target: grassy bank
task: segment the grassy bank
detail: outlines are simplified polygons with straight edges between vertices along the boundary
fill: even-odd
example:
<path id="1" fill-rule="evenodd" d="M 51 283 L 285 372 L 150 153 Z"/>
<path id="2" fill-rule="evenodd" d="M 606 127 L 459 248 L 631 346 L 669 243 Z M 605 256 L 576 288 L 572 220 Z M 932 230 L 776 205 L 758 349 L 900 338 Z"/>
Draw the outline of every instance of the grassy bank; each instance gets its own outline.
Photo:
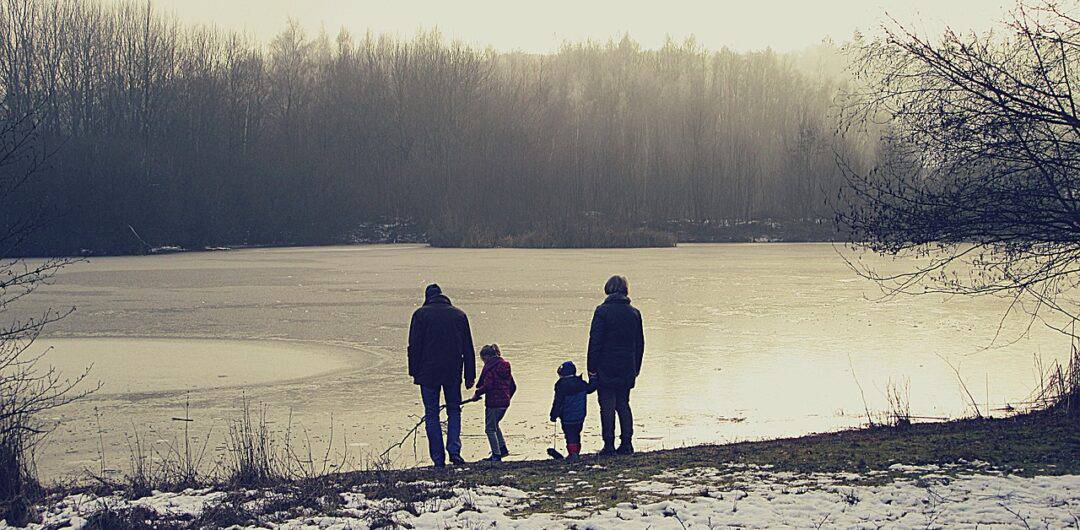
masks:
<path id="1" fill-rule="evenodd" d="M 574 465 L 550 461 L 536 461 L 471 466 L 464 472 L 457 470 L 441 473 L 429 470 L 399 471 L 398 480 L 409 482 L 443 474 L 468 486 L 489 485 L 507 485 L 528 491 L 540 492 L 536 498 L 542 502 L 529 508 L 542 511 L 555 508 L 565 500 L 556 490 L 573 483 L 576 495 L 594 495 L 600 508 L 630 500 L 632 492 L 617 488 L 600 492 L 600 488 L 628 479 L 646 480 L 664 472 L 729 465 L 766 466 L 775 471 L 786 471 L 801 474 L 846 472 L 858 475 L 853 482 L 890 480 L 895 473 L 868 474 L 869 471 L 889 471 L 894 464 L 913 465 L 952 465 L 955 472 L 987 467 L 1022 476 L 1080 474 L 1080 420 L 1059 413 L 1039 412 L 1002 419 L 975 419 L 936 423 L 915 424 L 905 428 L 879 427 L 772 440 L 697 446 L 616 457 L 587 456 Z M 583 468 L 581 472 L 567 476 L 568 465 Z M 362 474 L 348 477 L 350 482 L 363 482 Z"/>

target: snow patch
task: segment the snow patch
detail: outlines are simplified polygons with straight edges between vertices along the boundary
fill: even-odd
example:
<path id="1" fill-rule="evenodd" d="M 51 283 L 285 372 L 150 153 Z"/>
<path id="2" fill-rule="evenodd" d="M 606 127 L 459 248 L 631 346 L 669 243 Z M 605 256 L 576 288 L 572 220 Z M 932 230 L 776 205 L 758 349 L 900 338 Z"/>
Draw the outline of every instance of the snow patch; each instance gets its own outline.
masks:
<path id="1" fill-rule="evenodd" d="M 404 525 L 420 529 L 469 528 L 520 528 L 524 529 L 585 528 L 672 529 L 730 527 L 779 527 L 930 528 L 988 526 L 1047 528 L 1074 527 L 1080 520 L 1080 475 L 1024 477 L 984 473 L 938 476 L 933 480 L 903 475 L 881 485 L 848 484 L 851 474 L 797 474 L 750 467 L 735 469 L 699 468 L 662 473 L 648 480 L 630 482 L 629 489 L 637 494 L 636 500 L 601 509 L 589 506 L 596 498 L 567 499 L 559 513 L 514 514 L 514 510 L 528 507 L 539 494 L 505 486 L 486 486 L 454 489 L 452 499 L 433 499 L 409 507 L 393 499 L 370 500 L 360 493 L 342 492 L 346 504 L 339 514 L 306 516 L 275 525 L 281 530 L 363 529 L 375 521 L 375 514 Z M 133 502 L 114 497 L 95 498 L 85 495 L 72 495 L 49 506 L 42 525 L 31 525 L 35 528 L 84 527 L 87 518 L 105 507 L 142 506 L 160 514 L 194 517 L 224 498 L 226 493 L 192 489 L 181 493 L 158 493 Z M 891 471 L 933 473 L 941 470 L 934 466 L 894 466 Z"/>

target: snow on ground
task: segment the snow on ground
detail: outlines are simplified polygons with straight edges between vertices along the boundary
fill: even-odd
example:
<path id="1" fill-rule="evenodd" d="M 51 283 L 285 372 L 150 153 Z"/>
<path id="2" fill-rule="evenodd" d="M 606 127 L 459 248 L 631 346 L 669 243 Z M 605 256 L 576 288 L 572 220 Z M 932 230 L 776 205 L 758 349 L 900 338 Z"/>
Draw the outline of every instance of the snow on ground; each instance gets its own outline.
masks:
<path id="1" fill-rule="evenodd" d="M 224 499 L 228 494 L 207 489 L 198 490 L 190 489 L 180 493 L 158 492 L 153 495 L 132 501 L 128 501 L 119 497 L 98 497 L 88 494 L 78 494 L 69 496 L 48 508 L 42 525 L 31 525 L 31 528 L 81 528 L 87 523 L 86 517 L 105 509 L 122 509 L 128 507 L 144 507 L 160 516 L 178 516 L 197 517 L 208 507 Z M 0 529 L 6 528 L 6 523 L 0 520 Z"/>
<path id="2" fill-rule="evenodd" d="M 537 494 L 505 486 L 455 489 L 453 498 L 423 501 L 407 510 L 398 500 L 370 500 L 361 493 L 342 493 L 346 505 L 333 516 L 310 516 L 273 525 L 280 530 L 335 529 L 362 529 L 392 520 L 407 527 L 426 529 L 465 528 L 564 528 L 569 529 L 644 528 L 663 529 L 744 527 L 855 528 L 969 528 L 990 526 L 1024 528 L 1080 528 L 1080 475 L 1020 477 L 987 470 L 950 475 L 948 466 L 896 466 L 888 471 L 871 472 L 883 479 L 878 485 L 849 485 L 854 474 L 796 474 L 746 466 L 720 468 L 697 468 L 658 474 L 649 480 L 628 482 L 636 500 L 601 509 L 590 509 L 571 491 L 559 494 L 568 507 L 560 513 L 517 515 L 514 511 L 529 507 Z M 132 502 L 113 497 L 95 499 L 84 495 L 70 496 L 49 508 L 43 524 L 32 528 L 80 528 L 90 514 L 104 506 L 140 505 L 160 514 L 196 514 L 224 498 L 224 493 L 190 489 L 180 494 L 160 493 Z M 587 475 L 585 468 L 577 476 Z"/>

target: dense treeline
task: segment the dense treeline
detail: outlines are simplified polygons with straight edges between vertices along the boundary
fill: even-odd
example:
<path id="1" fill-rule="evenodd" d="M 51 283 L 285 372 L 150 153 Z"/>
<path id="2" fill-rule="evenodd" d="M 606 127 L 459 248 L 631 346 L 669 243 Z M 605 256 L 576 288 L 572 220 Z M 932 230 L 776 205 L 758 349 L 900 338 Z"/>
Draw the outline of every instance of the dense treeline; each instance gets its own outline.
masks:
<path id="1" fill-rule="evenodd" d="M 29 188 L 34 200 L 2 209 L 0 222 L 27 216 L 34 206 L 58 221 L 38 233 L 25 252 L 135 252 L 146 243 L 188 246 L 325 242 L 346 239 L 366 222 L 410 222 L 446 242 L 483 242 L 500 235 L 561 234 L 584 226 L 655 227 L 673 220 L 714 221 L 827 218 L 822 196 L 839 182 L 834 151 L 859 152 L 864 147 L 837 143 L 829 111 L 837 81 L 814 72 L 796 57 L 765 52 L 706 51 L 691 40 L 645 51 L 628 38 L 603 44 L 567 44 L 554 54 L 499 53 L 444 40 L 434 31 L 406 39 L 375 35 L 307 36 L 293 23 L 265 46 L 237 34 L 204 27 L 185 27 L 148 4 L 110 4 L 79 0 L 1 0 L 0 73 L 5 106 L 37 115 L 39 139 L 55 152 Z"/>

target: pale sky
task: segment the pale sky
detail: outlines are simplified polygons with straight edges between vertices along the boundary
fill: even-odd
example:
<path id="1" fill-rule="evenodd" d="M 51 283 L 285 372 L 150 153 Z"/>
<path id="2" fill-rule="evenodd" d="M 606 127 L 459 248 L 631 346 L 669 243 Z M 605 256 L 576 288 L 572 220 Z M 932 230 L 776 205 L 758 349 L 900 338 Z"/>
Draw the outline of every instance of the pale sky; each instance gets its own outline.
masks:
<path id="1" fill-rule="evenodd" d="M 497 49 L 542 52 L 555 50 L 562 41 L 604 40 L 627 32 L 648 49 L 661 45 L 667 34 L 680 40 L 693 34 L 705 47 L 716 49 L 726 46 L 740 51 L 770 47 L 778 51 L 791 51 L 813 45 L 828 37 L 839 43 L 848 40 L 855 30 L 874 30 L 885 12 L 930 31 L 947 24 L 962 29 L 982 29 L 992 26 L 1013 3 L 1009 0 L 654 0 L 398 0 L 154 0 L 158 6 L 172 12 L 185 22 L 213 23 L 223 28 L 242 30 L 265 41 L 282 29 L 290 16 L 298 20 L 312 35 L 324 27 L 333 35 L 343 26 L 357 35 L 369 30 L 407 36 L 419 29 L 438 27 L 447 37 Z"/>

